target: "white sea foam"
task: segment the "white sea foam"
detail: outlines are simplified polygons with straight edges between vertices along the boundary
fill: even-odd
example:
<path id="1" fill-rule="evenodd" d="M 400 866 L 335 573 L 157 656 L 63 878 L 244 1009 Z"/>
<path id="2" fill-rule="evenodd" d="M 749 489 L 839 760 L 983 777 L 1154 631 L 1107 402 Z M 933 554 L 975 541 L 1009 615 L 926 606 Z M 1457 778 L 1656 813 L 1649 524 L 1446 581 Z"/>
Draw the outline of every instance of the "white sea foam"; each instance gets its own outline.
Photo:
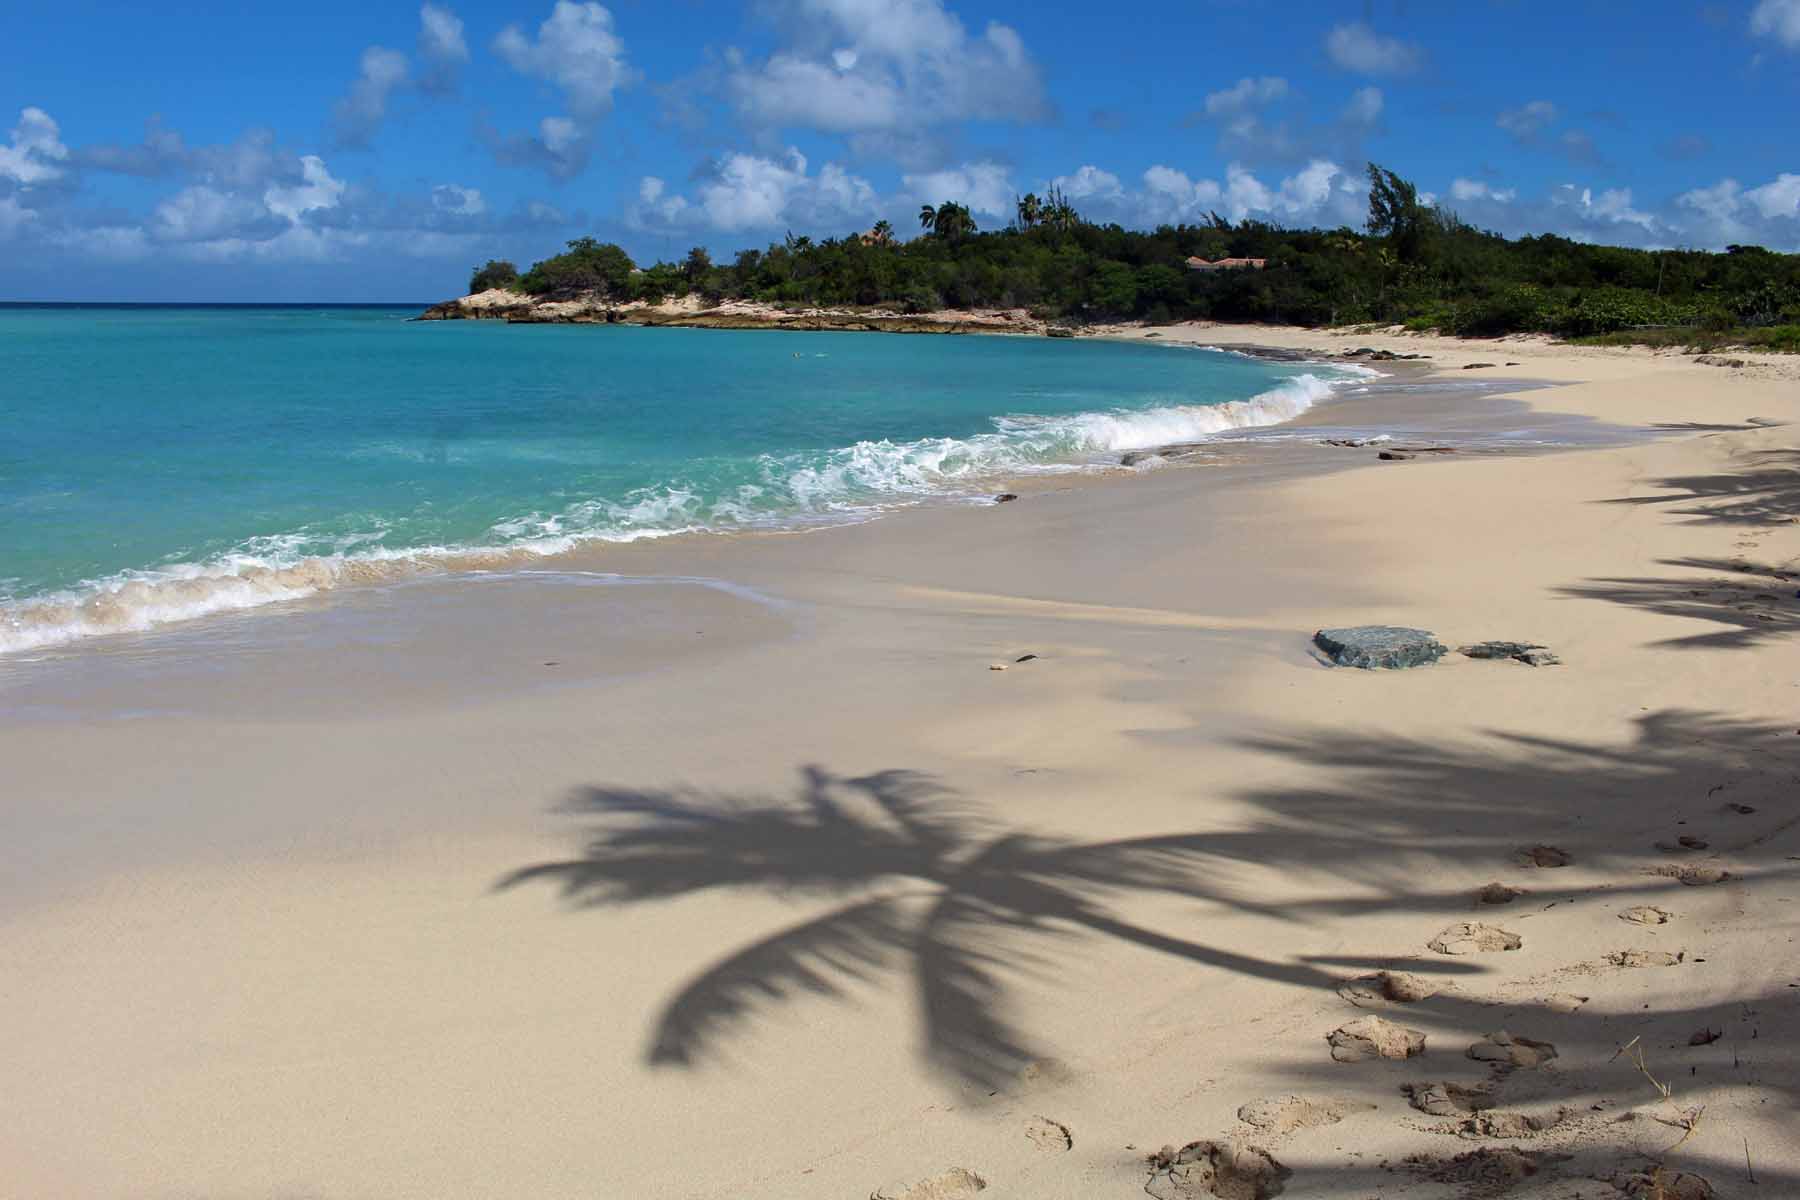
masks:
<path id="1" fill-rule="evenodd" d="M 1362 371 L 1334 366 L 1338 379 L 1300 374 L 1255 397 L 1240 401 L 1051 416 L 1014 415 L 994 419 L 994 431 L 965 438 L 932 438 L 906 442 L 868 441 L 815 455 L 765 456 L 758 464 L 760 479 L 711 498 L 685 482 L 634 491 L 620 499 L 587 499 L 554 513 L 530 513 L 494 524 L 481 546 L 384 547 L 384 525 L 340 537 L 322 554 L 315 540 L 297 534 L 256 538 L 215 559 L 120 573 L 53 594 L 21 598 L 0 604 L 0 654 L 50 647 L 93 636 L 138 631 L 209 615 L 299 600 L 349 584 L 386 582 L 422 573 L 500 568 L 569 551 L 588 541 L 620 542 L 706 531 L 783 527 L 861 519 L 932 495 L 969 495 L 1000 477 L 1078 471 L 1116 462 L 1117 452 L 1197 441 L 1235 430 L 1274 425 L 1299 416 Z"/>

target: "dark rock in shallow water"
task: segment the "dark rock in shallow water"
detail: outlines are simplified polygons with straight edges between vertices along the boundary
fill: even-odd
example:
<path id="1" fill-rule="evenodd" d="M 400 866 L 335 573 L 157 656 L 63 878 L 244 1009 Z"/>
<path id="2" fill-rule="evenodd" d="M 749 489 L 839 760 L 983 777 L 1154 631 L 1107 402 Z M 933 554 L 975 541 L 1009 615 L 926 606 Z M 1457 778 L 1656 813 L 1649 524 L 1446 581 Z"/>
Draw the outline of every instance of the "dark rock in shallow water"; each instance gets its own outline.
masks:
<path id="1" fill-rule="evenodd" d="M 994 503 L 1001 504 L 1019 500 L 1018 494 L 1012 493 L 1000 493 L 994 497 Z"/>
<path id="2" fill-rule="evenodd" d="M 1378 459 L 1385 461 L 1405 461 L 1413 459 L 1415 455 L 1409 452 L 1388 450 L 1378 452 Z"/>
<path id="3" fill-rule="evenodd" d="M 1208 443 L 1179 443 L 1158 447 L 1154 449 L 1128 452 L 1120 457 L 1121 466 L 1131 467 L 1150 460 L 1158 459 L 1168 461 L 1204 455 L 1209 449 Z"/>
<path id="4" fill-rule="evenodd" d="M 1496 364 L 1489 362 L 1472 362 L 1464 365 L 1462 369 L 1467 370 L 1493 368 Z"/>
<path id="5" fill-rule="evenodd" d="M 1249 344 L 1227 343 L 1216 345 L 1215 349 L 1238 354 L 1248 357 L 1270 361 L 1304 363 L 1318 361 L 1319 355 L 1315 352 L 1309 352 Z"/>
<path id="6" fill-rule="evenodd" d="M 1397 669 L 1431 664 L 1448 651 L 1429 631 L 1411 628 L 1386 626 L 1363 626 L 1320 630 L 1314 635 L 1314 643 L 1338 665 L 1370 669 L 1380 668 Z"/>

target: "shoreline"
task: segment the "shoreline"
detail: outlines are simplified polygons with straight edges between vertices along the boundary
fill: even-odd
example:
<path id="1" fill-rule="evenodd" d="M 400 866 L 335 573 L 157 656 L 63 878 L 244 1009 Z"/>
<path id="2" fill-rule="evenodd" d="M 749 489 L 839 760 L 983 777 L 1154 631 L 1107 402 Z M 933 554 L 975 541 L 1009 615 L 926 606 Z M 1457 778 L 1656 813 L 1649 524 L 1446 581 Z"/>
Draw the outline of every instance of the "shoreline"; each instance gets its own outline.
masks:
<path id="1" fill-rule="evenodd" d="M 113 590 L 72 590 L 46 595 L 15 607 L 11 615 L 17 642 L 0 652 L 0 663 L 19 656 L 73 651 L 99 640 L 148 635 L 237 614 L 311 601 L 351 588 L 391 586 L 430 579 L 533 570 L 553 571 L 567 562 L 599 567 L 594 557 L 639 541 L 679 541 L 688 537 L 812 531 L 882 519 L 919 504 L 968 505 L 1022 488 L 1030 490 L 1038 479 L 1061 479 L 1117 469 L 1095 450 L 1082 457 L 1040 464 L 1040 470 L 1019 474 L 996 470 L 965 487 L 946 484 L 940 493 L 919 497 L 872 497 L 864 510 L 813 521 L 795 513 L 767 525 L 644 529 L 627 536 L 571 535 L 535 543 L 489 546 L 474 544 L 387 550 L 363 557 L 307 558 L 215 574 L 205 564 L 182 564 L 159 580 L 153 571 L 121 573 L 131 577 Z M 1224 434 L 1282 424 L 1281 413 L 1251 414 L 1241 428 L 1232 425 L 1238 411 L 1276 398 L 1286 383 L 1279 383 L 1255 396 L 1191 408 L 1229 413 Z M 1119 465 L 1158 456 L 1163 447 L 1147 444 L 1123 454 Z M 1277 352 L 1276 362 L 1313 363 L 1299 355 Z M 1349 367 L 1377 375 L 1358 364 L 1317 363 L 1322 366 Z M 1298 402 L 1301 415 L 1315 402 L 1304 396 Z M 43 627 L 39 640 L 29 641 L 31 626 Z M 1352 381 L 1339 379 L 1324 386 L 1334 390 Z"/>
<path id="2" fill-rule="evenodd" d="M 1242 461 L 1243 455 L 1275 456 L 1270 466 L 1295 474 L 1337 470 L 1351 462 L 1295 461 L 1279 442 L 1329 446 L 1340 459 L 1345 450 L 1408 451 L 1407 440 L 1434 442 L 1426 451 L 1471 454 L 1540 452 L 1629 439 L 1634 431 L 1554 418 L 1535 440 L 1505 444 L 1514 425 L 1504 409 L 1532 385 L 1522 380 L 1481 380 L 1479 393 L 1455 396 L 1459 404 L 1475 403 L 1479 416 L 1456 427 L 1440 423 L 1449 395 L 1436 392 L 1425 362 L 1401 362 L 1384 373 L 1347 361 L 1310 357 L 1293 350 L 1270 349 L 1267 360 L 1286 364 L 1362 368 L 1368 376 L 1333 379 L 1326 397 L 1282 419 L 1230 427 L 1196 441 L 1147 444 L 1141 448 L 1100 453 L 1022 474 L 999 471 L 980 480 L 980 486 L 879 504 L 840 519 L 771 524 L 765 527 L 719 527 L 645 532 L 633 538 L 575 537 L 560 547 L 525 545 L 389 551 L 372 559 L 306 560 L 218 578 L 227 599 L 247 594 L 251 600 L 150 618 L 143 627 L 99 628 L 0 652 L 0 674 L 10 664 L 60 661 L 86 652 L 155 654 L 153 646 L 165 640 L 205 642 L 215 626 L 316 609 L 357 593 L 495 578 L 554 577 L 564 573 L 607 574 L 624 550 L 639 546 L 678 551 L 690 541 L 825 533 L 907 516 L 917 510 L 980 508 L 999 499 L 1076 486 L 1107 485 L 1140 478 L 1151 469 Z M 210 579 L 174 580 L 169 609 L 206 602 L 194 598 Z M 1414 389 L 1405 405 L 1342 392 Z M 70 622 L 85 605 L 45 599 L 42 610 Z M 1240 400 L 1192 407 L 1230 409 L 1252 401 Z M 1256 358 L 1256 346 L 1217 347 Z M 111 592 L 89 600 L 111 605 Z"/>
<path id="3" fill-rule="evenodd" d="M 0 934 L 2 1070 L 33 1083 L 0 1099 L 0 1156 L 28 1195 L 375 1194 L 406 1200 L 519 1192 L 832 1200 L 973 1172 L 995 1200 L 1143 1195 L 1156 1146 L 1237 1139 L 1292 1170 L 1290 1195 L 1441 1198 L 1461 1171 L 1512 1171 L 1521 1200 L 1615 1200 L 1660 1158 L 1736 1195 L 1748 1144 L 1762 1191 L 1800 1188 L 1786 1117 L 1800 1092 L 1800 1011 L 1792 986 L 1799 746 L 1789 717 L 1800 624 L 1785 604 L 1800 551 L 1786 458 L 1800 413 L 1794 387 L 1704 365 L 1541 352 L 1528 373 L 1554 384 L 1493 401 L 1501 419 L 1559 411 L 1663 435 L 1553 454 L 1438 456 L 1393 464 L 1295 438 L 1259 457 L 1048 486 L 1017 504 L 924 510 L 820 536 L 637 543 L 605 556 L 619 575 L 724 580 L 782 604 L 683 589 L 650 645 L 597 588 L 559 613 L 540 606 L 556 589 L 452 588 L 467 600 L 389 613 L 391 642 L 355 631 L 241 662 L 197 655 L 186 677 L 90 679 L 119 703 L 109 717 L 0 726 L 10 802 Z M 1317 627 L 1414 624 L 1448 643 L 1528 638 L 1563 657 L 1555 668 L 1451 657 L 1411 672 L 1324 669 L 1308 643 Z M 1544 1126 L 1511 1138 L 1411 1107 L 1401 1084 L 1455 1081 Z M 1422 1057 L 1334 1062 L 1327 1035 L 1370 1014 L 1427 1035 Z M 1555 1061 L 1496 1070 L 1466 1052 L 1498 1030 L 1556 1046 Z M 1389 968 L 1430 981 L 1432 995 L 1360 1008 L 1350 981 Z M 1517 933 L 1518 951 L 1444 955 L 1427 944 L 1462 921 Z M 1674 1154 L 1670 1107 L 1617 1050 L 1635 1039 L 1681 1109 L 1707 1116 Z M 1239 1111 L 1291 1094 L 1332 1112 L 1318 1123 L 1255 1126 Z M 1641 905 L 1673 914 L 1660 926 L 1619 919 Z M 1543 845 L 1569 854 L 1560 869 L 1519 853 Z M 1476 898 L 1492 882 L 1525 892 L 1500 905 Z M 718 1170 L 689 1168 L 696 1135 Z"/>

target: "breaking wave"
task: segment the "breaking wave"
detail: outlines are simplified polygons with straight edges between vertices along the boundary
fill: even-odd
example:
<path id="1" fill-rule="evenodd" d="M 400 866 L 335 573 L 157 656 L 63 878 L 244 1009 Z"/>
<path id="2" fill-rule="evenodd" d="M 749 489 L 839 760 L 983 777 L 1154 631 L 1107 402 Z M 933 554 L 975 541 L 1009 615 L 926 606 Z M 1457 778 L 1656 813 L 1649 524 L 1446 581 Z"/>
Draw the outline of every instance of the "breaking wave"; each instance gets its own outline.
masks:
<path id="1" fill-rule="evenodd" d="M 598 541 L 622 542 L 688 533 L 787 528 L 855 521 L 928 498 L 971 494 L 1003 477 L 1087 470 L 1116 463 L 1119 452 L 1199 441 L 1230 431 L 1273 425 L 1294 419 L 1361 372 L 1347 372 L 1330 380 L 1303 373 L 1245 401 L 1052 416 L 1010 415 L 993 419 L 993 431 L 968 437 L 864 442 L 823 452 L 762 457 L 729 470 L 704 471 L 615 499 L 585 499 L 554 513 L 527 513 L 495 524 L 473 545 L 400 547 L 383 546 L 381 525 L 326 547 L 305 534 L 259 538 L 204 562 L 183 562 L 124 572 L 55 593 L 0 601 L 0 654 L 39 649 L 106 634 L 141 631 L 198 617 L 303 599 L 344 586 L 450 571 L 501 569 Z"/>

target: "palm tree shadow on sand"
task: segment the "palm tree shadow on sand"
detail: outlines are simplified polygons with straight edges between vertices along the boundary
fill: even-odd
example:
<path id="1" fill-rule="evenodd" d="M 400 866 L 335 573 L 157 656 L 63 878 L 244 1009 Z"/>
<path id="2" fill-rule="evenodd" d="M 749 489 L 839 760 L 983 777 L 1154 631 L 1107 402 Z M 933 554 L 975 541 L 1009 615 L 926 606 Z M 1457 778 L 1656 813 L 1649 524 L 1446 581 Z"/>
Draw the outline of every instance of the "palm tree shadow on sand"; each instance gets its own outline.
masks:
<path id="1" fill-rule="evenodd" d="M 679 790 L 657 792 L 585 788 L 565 808 L 600 819 L 604 826 L 579 858 L 531 865 L 501 879 L 499 889 L 536 881 L 556 882 L 567 900 L 582 907 L 624 905 L 718 888 L 756 888 L 778 894 L 841 897 L 839 906 L 752 943 L 713 964 L 683 986 L 661 1012 L 648 1055 L 653 1064 L 693 1065 L 715 1049 L 730 1027 L 762 1006 L 805 993 L 841 998 L 847 984 L 902 970 L 910 973 L 918 995 L 924 1053 L 932 1067 L 963 1083 L 992 1092 L 1046 1056 L 1008 1019 L 1001 973 L 1023 960 L 1001 948 L 1012 934 L 1066 936 L 1083 930 L 1225 968 L 1302 983 L 1327 981 L 1315 967 L 1269 963 L 1157 932 L 1114 916 L 1105 903 L 1106 894 L 1132 890 L 1211 898 L 1200 869 L 1211 854 L 1202 835 L 1152 837 L 1085 844 L 991 830 L 966 804 L 928 775 L 901 769 L 847 778 L 807 765 L 793 802 Z"/>
<path id="2" fill-rule="evenodd" d="M 578 909 L 624 906 L 724 888 L 831 901 L 834 906 L 725 955 L 685 983 L 661 1009 L 647 1054 L 651 1064 L 692 1066 L 722 1053 L 730 1033 L 764 1009 L 808 995 L 841 1000 L 856 983 L 907 977 L 917 997 L 922 1052 L 929 1066 L 950 1080 L 989 1092 L 1009 1088 L 1028 1066 L 1050 1057 L 1009 1015 L 1008 975 L 1052 961 L 1029 947 L 1068 947 L 1069 939 L 1098 935 L 1228 972 L 1309 988 L 1335 988 L 1351 970 L 1390 965 L 1394 956 L 1272 958 L 1175 936 L 1129 921 L 1115 910 L 1132 896 L 1161 895 L 1297 923 L 1372 911 L 1420 914 L 1420 941 L 1469 904 L 1470 894 L 1540 830 L 1573 832 L 1583 810 L 1620 795 L 1705 796 L 1723 780 L 1786 789 L 1796 767 L 1775 747 L 1784 728 L 1672 710 L 1641 716 L 1636 738 L 1619 746 L 1503 737 L 1494 748 L 1465 748 L 1320 730 L 1244 743 L 1262 753 L 1332 770 L 1330 786 L 1240 792 L 1263 816 L 1227 829 L 1082 843 L 1000 829 L 930 776 L 900 769 L 847 778 L 807 765 L 795 796 L 783 799 L 691 790 L 582 789 L 563 808 L 596 824 L 579 856 L 527 866 L 498 880 L 497 888 L 550 882 Z M 1271 904 L 1234 886 L 1222 870 L 1236 863 L 1325 875 L 1322 897 Z M 1662 857 L 1643 844 L 1572 844 L 1586 864 L 1619 872 L 1614 898 L 1667 884 L 1642 872 Z M 1425 864 L 1468 883 L 1433 891 L 1412 884 Z M 1444 961 L 1408 965 L 1447 974 L 1481 973 L 1481 966 Z"/>
<path id="3" fill-rule="evenodd" d="M 1743 559 L 1659 559 L 1659 565 L 1674 567 L 1688 573 L 1666 577 L 1615 577 L 1594 579 L 1556 590 L 1566 597 L 1606 601 L 1652 613 L 1708 623 L 1716 629 L 1653 642 L 1653 646 L 1675 649 L 1747 649 L 1800 632 L 1800 593 L 1795 592 L 1796 574 L 1792 568 L 1753 563 Z"/>

